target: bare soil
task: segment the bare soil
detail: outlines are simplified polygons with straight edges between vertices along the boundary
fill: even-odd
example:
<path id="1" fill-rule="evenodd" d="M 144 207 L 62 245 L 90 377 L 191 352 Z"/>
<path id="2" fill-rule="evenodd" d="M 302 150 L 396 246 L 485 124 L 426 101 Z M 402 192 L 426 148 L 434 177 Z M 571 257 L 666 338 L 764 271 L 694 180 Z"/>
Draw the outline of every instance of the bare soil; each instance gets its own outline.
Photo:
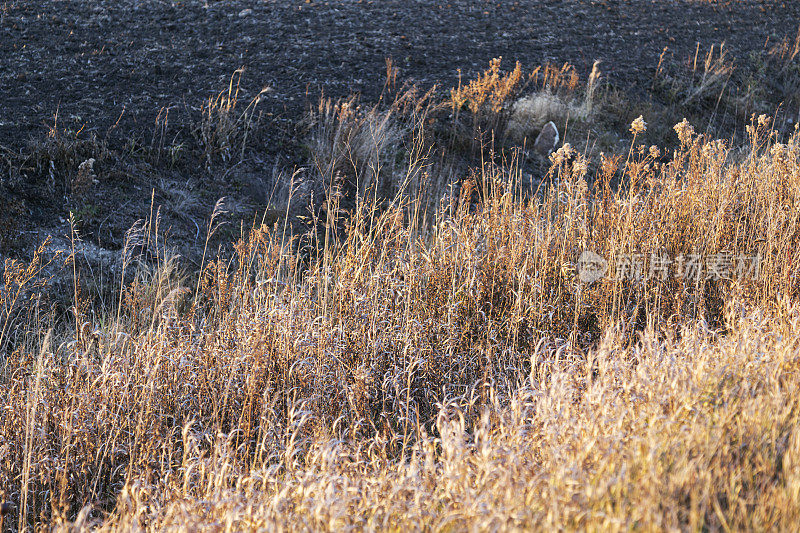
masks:
<path id="1" fill-rule="evenodd" d="M 136 0 L 18 1 L 0 1 L 0 199 L 5 204 L 5 253 L 11 255 L 48 233 L 66 233 L 68 212 L 78 213 L 83 236 L 104 249 L 121 249 L 127 228 L 136 220 L 149 215 L 152 197 L 178 245 L 188 257 L 202 247 L 205 225 L 217 198 L 227 196 L 234 214 L 243 220 L 265 207 L 275 168 L 302 164 L 306 157 L 296 129 L 308 107 L 323 95 L 339 97 L 361 92 L 363 102 L 377 102 L 385 80 L 386 58 L 392 58 L 404 82 L 448 88 L 484 70 L 491 58 L 502 56 L 505 63 L 521 62 L 524 67 L 569 62 L 584 74 L 600 59 L 605 80 L 628 95 L 647 96 L 663 48 L 679 61 L 692 57 L 698 42 L 705 47 L 724 41 L 732 55 L 741 58 L 797 31 L 800 14 L 799 2 L 772 0 L 635 0 L 445 1 L 399 0 L 373 1 L 192 1 Z M 241 101 L 246 101 L 268 86 L 259 107 L 260 127 L 243 162 L 208 169 L 193 157 L 168 165 L 137 156 L 158 142 L 190 141 L 191 125 L 197 122 L 201 104 L 227 86 L 232 73 L 243 66 Z M 96 158 L 96 183 L 78 196 L 67 183 L 75 179 L 76 166 L 89 157 Z M 47 140 L 48 131 L 62 131 L 85 144 L 72 144 L 66 161 L 51 162 L 60 145 Z M 168 126 L 156 122 L 169 109 Z"/>

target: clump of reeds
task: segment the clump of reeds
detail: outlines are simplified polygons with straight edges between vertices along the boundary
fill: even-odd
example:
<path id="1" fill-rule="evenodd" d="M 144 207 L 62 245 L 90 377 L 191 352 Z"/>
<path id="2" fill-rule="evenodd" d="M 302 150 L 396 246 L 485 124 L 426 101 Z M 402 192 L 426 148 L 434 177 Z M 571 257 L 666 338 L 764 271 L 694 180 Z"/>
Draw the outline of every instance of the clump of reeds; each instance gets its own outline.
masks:
<path id="1" fill-rule="evenodd" d="M 48 523 L 112 529 L 222 527 L 234 530 L 267 527 L 307 528 L 606 529 L 763 529 L 786 527 L 797 521 L 800 445 L 797 434 L 798 335 L 799 151 L 797 134 L 785 144 L 776 144 L 765 117 L 752 123 L 748 157 L 733 158 L 724 142 L 704 140 L 686 121 L 675 127 L 681 144 L 669 163 L 662 163 L 658 148 L 637 144 L 645 120 L 635 121 L 627 160 L 604 158 L 598 175 L 590 177 L 588 161 L 566 145 L 553 154 L 548 184 L 537 194 L 520 201 L 517 169 L 486 164 L 474 178 L 488 183 L 476 204 L 468 186 L 440 202 L 432 227 L 423 226 L 418 198 L 403 192 L 381 209 L 365 195 L 353 209 L 339 238 L 325 239 L 310 259 L 292 246 L 280 224 L 256 226 L 235 244 L 233 257 L 209 256 L 195 284 L 187 285 L 163 250 L 154 270 L 121 287 L 115 311 L 91 324 L 61 324 L 46 336 L 37 314 L 14 314 L 15 344 L 3 353 L 0 393 L 0 498 L 13 503 L 3 520 L 19 529 Z M 333 108 L 320 133 L 326 147 L 353 146 L 359 136 L 392 125 Z M 758 269 L 711 276 L 708 258 L 758 258 Z M 586 250 L 609 262 L 609 270 L 587 281 L 580 260 Z M 664 260 L 695 258 L 705 266 L 695 277 Z M 663 267 L 634 277 L 622 262 L 632 259 Z M 6 288 L 0 309 L 20 309 Z M 29 271 L 6 267 L 13 281 Z"/>

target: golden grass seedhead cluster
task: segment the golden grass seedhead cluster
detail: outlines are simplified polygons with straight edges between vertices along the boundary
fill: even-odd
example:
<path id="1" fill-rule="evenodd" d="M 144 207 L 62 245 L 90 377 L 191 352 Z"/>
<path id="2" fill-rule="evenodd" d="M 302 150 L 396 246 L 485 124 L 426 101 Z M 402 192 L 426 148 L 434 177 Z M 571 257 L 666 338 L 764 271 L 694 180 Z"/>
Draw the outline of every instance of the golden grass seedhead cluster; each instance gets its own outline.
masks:
<path id="1" fill-rule="evenodd" d="M 573 65 L 565 63 L 559 67 L 548 63 L 543 67 L 537 69 L 531 74 L 540 90 L 547 90 L 554 93 L 560 93 L 565 92 L 568 96 L 577 89 L 580 77 Z M 593 74 L 596 78 L 598 74 L 593 67 Z"/>
<path id="2" fill-rule="evenodd" d="M 489 69 L 467 84 L 451 89 L 450 102 L 454 113 L 466 107 L 475 115 L 485 109 L 492 113 L 499 113 L 524 85 L 531 81 L 539 90 L 554 94 L 565 93 L 568 97 L 577 89 L 579 76 L 573 66 L 567 63 L 559 67 L 550 64 L 534 69 L 525 79 L 519 61 L 513 70 L 504 74 L 500 70 L 502 58 L 495 58 L 490 63 Z M 599 75 L 597 61 L 593 68 L 589 86 L 593 88 Z"/>
<path id="3" fill-rule="evenodd" d="M 491 112 L 496 113 L 502 110 L 509 98 L 519 86 L 523 79 L 521 66 L 518 61 L 513 70 L 504 74 L 499 71 L 502 58 L 496 58 L 490 61 L 489 69 L 465 86 L 461 86 L 451 89 L 451 102 L 454 112 L 461 109 L 465 106 L 475 115 L 482 110 L 485 104 Z"/>
<path id="4" fill-rule="evenodd" d="M 473 153 L 479 153 L 484 145 L 505 135 L 510 106 L 524 88 L 534 77 L 537 70 L 525 79 L 519 61 L 511 72 L 505 73 L 500 72 L 501 57 L 490 61 L 490 68 L 466 85 L 462 85 L 459 77 L 459 86 L 451 89 L 449 103 L 453 111 L 454 125 L 457 131 L 460 125 L 463 111 L 469 125 L 461 135 L 468 138 L 467 143 Z"/>

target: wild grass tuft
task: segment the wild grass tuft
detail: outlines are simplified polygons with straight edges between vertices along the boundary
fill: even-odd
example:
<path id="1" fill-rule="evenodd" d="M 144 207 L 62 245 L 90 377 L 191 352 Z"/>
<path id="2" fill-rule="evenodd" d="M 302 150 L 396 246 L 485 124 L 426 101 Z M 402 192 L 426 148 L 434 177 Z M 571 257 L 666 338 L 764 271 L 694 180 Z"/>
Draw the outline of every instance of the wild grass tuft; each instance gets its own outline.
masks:
<path id="1" fill-rule="evenodd" d="M 245 69 L 238 69 L 231 76 L 228 86 L 214 97 L 209 98 L 201 107 L 201 119 L 192 132 L 201 147 L 207 169 L 216 161 L 229 162 L 238 157 L 243 157 L 249 135 L 253 127 L 254 115 L 259 102 L 268 89 L 263 89 L 242 109 L 239 105 L 241 77 Z M 156 154 L 160 154 L 163 149 L 167 116 L 161 120 L 157 119 L 156 128 L 159 138 Z M 172 158 L 177 157 L 178 145 L 173 144 L 170 149 Z M 157 135 L 154 133 L 154 144 Z"/>

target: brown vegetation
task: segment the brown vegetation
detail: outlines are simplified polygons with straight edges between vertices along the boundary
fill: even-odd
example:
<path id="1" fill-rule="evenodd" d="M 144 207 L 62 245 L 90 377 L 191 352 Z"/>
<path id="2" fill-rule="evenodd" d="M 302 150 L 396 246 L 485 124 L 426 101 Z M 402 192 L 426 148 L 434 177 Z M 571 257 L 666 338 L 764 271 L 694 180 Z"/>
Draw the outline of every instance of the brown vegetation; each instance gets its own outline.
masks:
<path id="1" fill-rule="evenodd" d="M 605 78 L 600 61 L 581 72 L 570 63 L 544 64 L 532 70 L 493 59 L 487 69 L 447 90 L 398 84 L 398 62 L 386 60 L 386 82 L 379 97 L 322 98 L 295 123 L 266 111 L 269 90 L 240 92 L 241 68 L 181 120 L 162 106 L 150 134 L 114 142 L 121 116 L 104 137 L 63 125 L 56 114 L 46 136 L 17 151 L 1 147 L 0 218 L 0 530 L 446 530 L 792 530 L 800 519 L 800 306 L 800 100 L 800 32 L 736 58 L 725 43 L 693 47 L 689 58 L 662 52 L 645 98 L 621 91 Z M 39 237 L 27 224 L 57 201 L 70 236 Z M 277 158 L 269 175 L 256 147 L 267 139 L 293 152 L 291 162 Z M 555 150 L 535 148 L 535 140 L 550 121 L 561 134 Z M 581 9 L 617 10 L 619 17 L 630 7 L 606 2 Z M 118 216 L 112 232 L 107 221 L 125 208 L 143 221 Z M 266 4 L 233 19 L 248 24 Z"/>
<path id="2" fill-rule="evenodd" d="M 36 305 L 41 259 L 28 266 L 7 262 L 0 300 L 3 304 L 0 476 L 1 498 L 13 503 L 3 520 L 17 528 L 47 522 L 124 529 L 288 527 L 292 529 L 393 528 L 472 529 L 564 528 L 573 529 L 765 529 L 791 526 L 799 517 L 798 361 L 797 254 L 800 237 L 800 138 L 796 133 L 784 144 L 776 143 L 767 116 L 749 125 L 749 149 L 732 153 L 723 142 L 705 140 L 685 121 L 675 127 L 681 145 L 668 163 L 660 163 L 658 148 L 638 145 L 645 121 L 634 120 L 632 146 L 624 161 L 604 156 L 591 180 L 586 159 L 565 145 L 552 156 L 551 183 L 536 195 L 521 199 L 516 167 L 487 164 L 474 178 L 488 184 L 475 206 L 470 183 L 441 203 L 430 227 L 419 221 L 420 199 L 401 193 L 391 205 L 380 207 L 368 190 L 346 215 L 344 230 L 315 232 L 315 257 L 302 256 L 279 223 L 254 227 L 235 246 L 235 257 L 208 260 L 195 286 L 179 275 L 174 258 L 159 245 L 155 219 L 141 227 L 135 241 L 158 255 L 152 267 L 129 265 L 136 278 L 118 289 L 113 311 L 99 316 L 86 305 L 76 280 L 71 320 L 48 322 L 48 310 Z M 576 261 L 588 249 L 608 259 L 626 254 L 760 256 L 760 269 L 743 276 L 613 276 L 584 284 Z M 389 114 L 376 124 L 368 115 L 340 132 L 348 108 L 321 109 L 330 114 L 317 139 L 355 139 L 365 131 L 392 132 Z M 375 158 L 364 151 L 354 169 L 379 187 L 380 141 Z M 336 172 L 335 153 L 319 164 L 319 172 Z M 340 215 L 332 201 L 325 216 L 332 229 Z M 609 185 L 618 171 L 625 187 Z"/>

